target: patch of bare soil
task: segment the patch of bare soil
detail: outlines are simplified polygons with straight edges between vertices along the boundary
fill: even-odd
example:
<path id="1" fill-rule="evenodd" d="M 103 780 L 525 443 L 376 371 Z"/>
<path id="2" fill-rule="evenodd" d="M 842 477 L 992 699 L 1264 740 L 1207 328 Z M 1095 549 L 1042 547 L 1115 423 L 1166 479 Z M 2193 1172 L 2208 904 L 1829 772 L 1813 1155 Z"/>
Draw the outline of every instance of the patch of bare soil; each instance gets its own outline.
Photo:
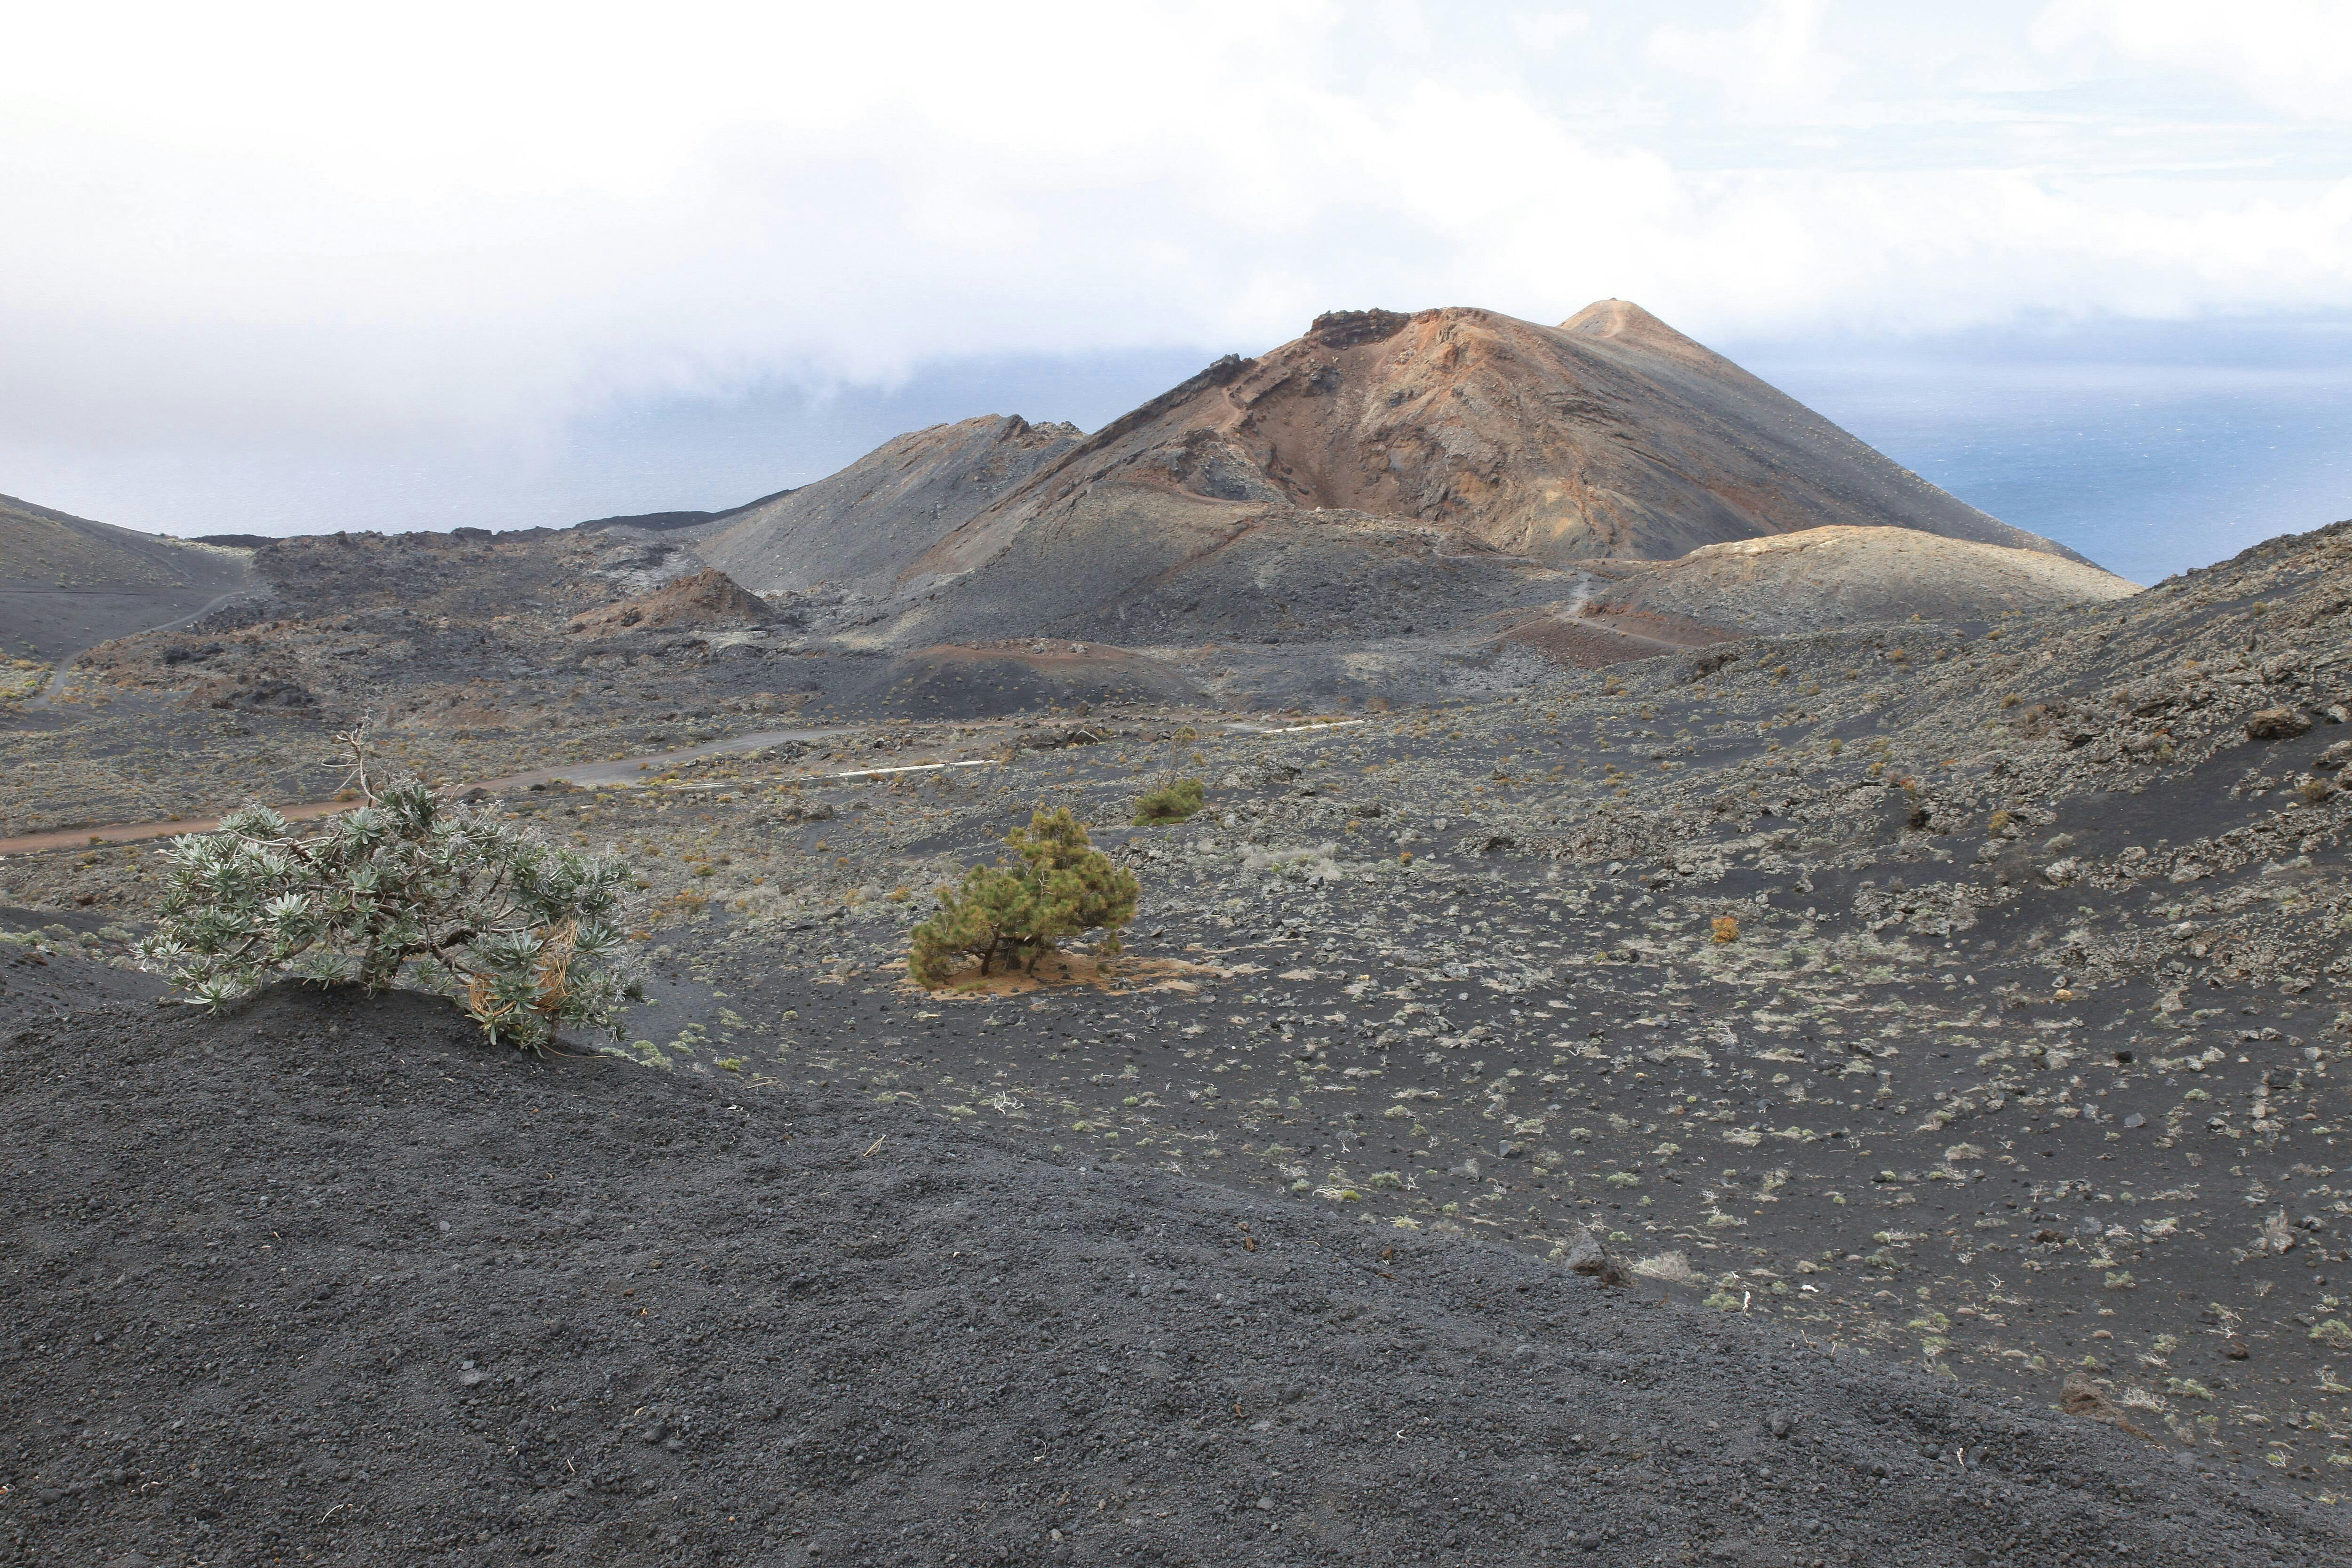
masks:
<path id="1" fill-rule="evenodd" d="M 1151 657 L 1105 643 L 1024 637 L 978 646 L 942 644 L 917 649 L 889 661 L 866 700 L 880 712 L 917 719 L 963 717 L 1137 702 L 1190 704 L 1201 700 L 1201 689 L 1173 667 Z"/>
<path id="2" fill-rule="evenodd" d="M 1676 617 L 1615 605 L 1592 603 L 1570 613 L 1555 607 L 1517 619 L 1496 640 L 1502 645 L 1529 647 L 1563 665 L 1581 668 L 1593 668 L 1734 640 L 1734 634 Z"/>

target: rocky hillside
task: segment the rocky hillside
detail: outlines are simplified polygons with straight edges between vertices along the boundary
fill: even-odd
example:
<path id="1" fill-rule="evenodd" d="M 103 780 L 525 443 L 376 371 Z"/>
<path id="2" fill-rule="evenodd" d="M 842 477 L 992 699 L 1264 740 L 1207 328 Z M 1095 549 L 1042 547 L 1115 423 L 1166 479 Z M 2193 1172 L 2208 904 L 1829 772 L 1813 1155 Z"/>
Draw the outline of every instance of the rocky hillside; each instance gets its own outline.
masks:
<path id="1" fill-rule="evenodd" d="M 331 734 L 362 720 L 432 776 L 490 778 L 551 763 L 655 749 L 720 714 L 767 716 L 793 710 L 829 679 L 847 689 L 869 673 L 807 654 L 792 620 L 677 545 L 675 534 L 616 528 L 336 535 L 271 541 L 253 553 L 255 586 L 191 623 L 99 644 L 60 674 L 49 706 L 0 702 L 0 833 L 123 819 L 205 815 L 255 793 L 290 804 L 325 793 Z"/>
<path id="2" fill-rule="evenodd" d="M 80 519 L 11 497 L 0 496 L 0 656 L 54 659 L 114 637 L 186 617 L 247 586 L 253 580 L 244 552 L 194 543 Z"/>
<path id="3" fill-rule="evenodd" d="M 1032 425 L 1016 416 L 973 418 L 904 435 L 826 479 L 731 513 L 694 531 L 694 548 L 705 559 L 759 594 L 799 594 L 829 588 L 876 600 L 890 597 L 908 565 L 1077 445 L 1080 432 L 1066 424 Z"/>
<path id="4" fill-rule="evenodd" d="M 574 633 L 735 628 L 763 626 L 774 617 L 769 605 L 718 570 L 707 569 L 676 578 L 648 594 L 583 614 L 571 624 Z"/>

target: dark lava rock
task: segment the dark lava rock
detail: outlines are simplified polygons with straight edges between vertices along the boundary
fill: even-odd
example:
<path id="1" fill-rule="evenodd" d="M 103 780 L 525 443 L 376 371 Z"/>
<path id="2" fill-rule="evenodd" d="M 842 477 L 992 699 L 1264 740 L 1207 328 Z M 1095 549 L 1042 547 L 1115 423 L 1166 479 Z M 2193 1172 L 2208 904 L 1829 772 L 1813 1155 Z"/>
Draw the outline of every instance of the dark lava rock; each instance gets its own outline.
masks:
<path id="1" fill-rule="evenodd" d="M 1603 1285 L 1621 1286 L 1628 1282 L 1629 1276 L 1621 1260 L 1612 1254 L 1597 1236 L 1587 1234 L 1570 1246 L 1565 1259 L 1569 1268 L 1577 1274 L 1596 1279 Z"/>
<path id="2" fill-rule="evenodd" d="M 249 712 L 307 709 L 315 705 L 316 699 L 310 691 L 296 683 L 281 680 L 263 680 L 249 686 L 240 687 L 212 701 L 213 708 Z"/>
<path id="3" fill-rule="evenodd" d="M 2314 721 L 2310 715 L 2295 708 L 2281 706 L 2260 710 L 2248 719 L 2245 729 L 2248 739 L 2258 742 L 2271 742 L 2294 739 L 2307 733 L 2313 727 Z"/>

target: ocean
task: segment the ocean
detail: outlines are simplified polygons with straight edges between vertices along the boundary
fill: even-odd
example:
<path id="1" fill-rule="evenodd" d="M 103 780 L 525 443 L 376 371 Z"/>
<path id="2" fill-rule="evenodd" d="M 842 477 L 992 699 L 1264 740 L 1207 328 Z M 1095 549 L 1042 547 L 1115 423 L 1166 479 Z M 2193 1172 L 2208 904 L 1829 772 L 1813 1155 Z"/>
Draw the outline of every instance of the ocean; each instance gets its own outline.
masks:
<path id="1" fill-rule="evenodd" d="M 2268 538 L 2352 517 L 2352 334 L 2335 324 L 2273 324 L 2260 328 L 2109 330 L 2022 341 L 1937 344 L 1830 355 L 1759 344 L 1741 363 L 1932 482 L 2003 521 L 2057 540 L 2126 577 L 2147 585 L 2189 567 L 2209 564 Z"/>

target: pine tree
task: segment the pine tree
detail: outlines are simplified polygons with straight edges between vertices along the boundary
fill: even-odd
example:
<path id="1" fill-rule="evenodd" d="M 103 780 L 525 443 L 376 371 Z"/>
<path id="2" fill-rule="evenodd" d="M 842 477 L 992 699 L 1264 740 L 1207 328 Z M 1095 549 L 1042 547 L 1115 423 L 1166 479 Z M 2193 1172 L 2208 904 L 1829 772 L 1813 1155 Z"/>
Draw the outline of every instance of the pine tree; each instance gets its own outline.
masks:
<path id="1" fill-rule="evenodd" d="M 1099 929 L 1107 933 L 1094 945 L 1096 958 L 1113 957 L 1123 949 L 1118 929 L 1132 921 L 1140 889 L 1134 876 L 1091 845 L 1086 829 L 1066 808 L 1034 810 L 1030 825 L 1009 833 L 1006 842 L 1020 857 L 1019 865 L 971 866 L 960 886 L 939 889 L 939 910 L 911 931 L 908 974 L 927 988 L 947 984 L 964 960 L 977 955 L 982 975 L 998 963 L 1034 971 L 1037 961 L 1064 940 Z"/>

